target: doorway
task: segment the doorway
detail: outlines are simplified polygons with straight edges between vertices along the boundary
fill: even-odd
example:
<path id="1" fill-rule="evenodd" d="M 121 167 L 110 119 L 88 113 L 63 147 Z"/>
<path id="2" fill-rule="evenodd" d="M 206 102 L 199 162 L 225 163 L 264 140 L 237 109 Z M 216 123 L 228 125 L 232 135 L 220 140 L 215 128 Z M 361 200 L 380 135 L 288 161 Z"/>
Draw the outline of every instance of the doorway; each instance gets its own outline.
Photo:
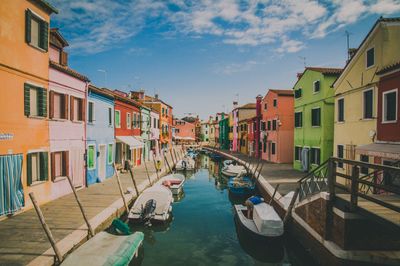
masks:
<path id="1" fill-rule="evenodd" d="M 106 145 L 102 144 L 103 145 L 99 145 L 99 152 L 98 167 L 99 171 L 98 176 L 99 174 L 99 179 L 102 181 L 104 181 L 106 176 L 105 170 L 106 162 Z"/>

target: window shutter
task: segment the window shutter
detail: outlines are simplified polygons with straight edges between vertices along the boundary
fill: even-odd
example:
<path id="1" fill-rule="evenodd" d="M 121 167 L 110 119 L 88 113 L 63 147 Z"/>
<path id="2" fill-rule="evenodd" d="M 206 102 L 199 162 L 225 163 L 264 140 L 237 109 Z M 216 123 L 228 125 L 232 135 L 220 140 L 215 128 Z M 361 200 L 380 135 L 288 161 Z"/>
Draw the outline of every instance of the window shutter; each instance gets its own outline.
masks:
<path id="1" fill-rule="evenodd" d="M 69 176 L 69 151 L 64 151 L 62 157 L 63 161 L 62 159 L 63 165 L 63 175 L 65 176 Z"/>
<path id="2" fill-rule="evenodd" d="M 24 112 L 25 116 L 29 116 L 30 114 L 30 86 L 28 84 L 24 84 Z"/>
<path id="3" fill-rule="evenodd" d="M 80 99 L 81 107 L 81 121 L 85 121 L 86 119 L 86 107 L 84 99 Z"/>
<path id="4" fill-rule="evenodd" d="M 69 96 L 66 94 L 63 95 L 64 111 L 64 119 L 68 119 L 69 115 Z"/>
<path id="5" fill-rule="evenodd" d="M 51 154 L 51 180 L 54 181 L 55 179 L 55 154 L 53 151 Z"/>
<path id="6" fill-rule="evenodd" d="M 70 96 L 70 120 L 73 121 L 74 121 L 74 96 Z"/>
<path id="7" fill-rule="evenodd" d="M 47 181 L 48 179 L 48 152 L 41 152 L 39 153 L 40 159 L 40 177 L 39 177 L 41 181 Z"/>
<path id="8" fill-rule="evenodd" d="M 66 66 L 68 65 L 68 54 L 66 53 L 67 52 L 61 51 L 61 59 L 60 61 L 61 65 Z"/>
<path id="9" fill-rule="evenodd" d="M 47 117 L 47 90 L 43 88 L 37 88 L 38 90 L 38 109 L 39 116 L 46 117 Z"/>
<path id="10" fill-rule="evenodd" d="M 31 42 L 31 18 L 32 14 L 30 10 L 28 8 L 25 12 L 25 39 L 28 44 Z"/>
<path id="11" fill-rule="evenodd" d="M 54 116 L 54 91 L 50 91 L 49 94 L 49 117 L 51 120 Z"/>
<path id="12" fill-rule="evenodd" d="M 32 183 L 32 158 L 31 154 L 27 154 L 27 184 L 29 187 Z"/>
<path id="13" fill-rule="evenodd" d="M 48 36 L 49 26 L 48 22 L 44 21 L 41 21 L 40 26 L 40 47 L 46 51 L 48 51 Z"/>

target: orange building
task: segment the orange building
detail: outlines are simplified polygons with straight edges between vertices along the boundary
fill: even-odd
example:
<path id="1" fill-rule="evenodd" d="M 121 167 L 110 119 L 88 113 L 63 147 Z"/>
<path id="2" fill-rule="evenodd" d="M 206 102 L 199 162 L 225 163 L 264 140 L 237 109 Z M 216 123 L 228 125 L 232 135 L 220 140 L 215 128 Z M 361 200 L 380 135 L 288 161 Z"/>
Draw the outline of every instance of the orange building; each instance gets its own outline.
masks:
<path id="1" fill-rule="evenodd" d="M 0 180 L 8 180 L 12 185 L 5 183 L 0 186 L 5 191 L 0 191 L 0 195 L 11 195 L 4 201 L 0 201 L 0 215 L 11 214 L 23 208 L 31 205 L 28 193 L 33 192 L 40 203 L 50 200 L 51 196 L 51 181 L 49 181 L 49 139 L 48 106 L 49 60 L 49 28 L 50 14 L 59 12 L 46 2 L 39 0 L 15 0 L 0 4 L 1 31 L 0 38 L 1 47 L 0 52 L 0 94 L 0 163 L 7 166 L 0 173 Z"/>

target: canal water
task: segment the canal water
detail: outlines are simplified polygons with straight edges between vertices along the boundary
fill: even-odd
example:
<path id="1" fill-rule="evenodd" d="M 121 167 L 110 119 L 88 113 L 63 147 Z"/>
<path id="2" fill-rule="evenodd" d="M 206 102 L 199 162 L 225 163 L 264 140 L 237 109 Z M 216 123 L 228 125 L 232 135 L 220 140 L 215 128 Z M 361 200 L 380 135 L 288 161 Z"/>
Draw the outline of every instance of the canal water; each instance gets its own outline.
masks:
<path id="1" fill-rule="evenodd" d="M 183 265 L 187 266 L 204 265 L 316 265 L 299 244 L 293 239 L 286 237 L 282 244 L 267 245 L 254 242 L 238 225 L 234 217 L 233 204 L 243 200 L 230 196 L 226 185 L 227 179 L 220 175 L 221 162 L 213 162 L 208 156 L 202 155 L 197 159 L 198 171 L 186 175 L 186 182 L 184 186 L 184 195 L 173 204 L 173 219 L 167 225 L 154 225 L 148 228 L 131 224 L 131 230 L 144 232 L 145 236 L 144 244 L 139 257 L 133 261 L 130 265 Z"/>

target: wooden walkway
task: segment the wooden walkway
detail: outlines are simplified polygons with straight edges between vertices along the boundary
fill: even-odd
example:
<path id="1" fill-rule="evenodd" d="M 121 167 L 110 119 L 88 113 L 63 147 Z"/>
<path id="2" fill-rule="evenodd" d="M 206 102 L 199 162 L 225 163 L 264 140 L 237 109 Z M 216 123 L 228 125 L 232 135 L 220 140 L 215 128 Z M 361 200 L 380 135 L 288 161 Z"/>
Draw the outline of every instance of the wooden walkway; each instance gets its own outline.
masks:
<path id="1" fill-rule="evenodd" d="M 30 209 L 0 222 L 0 265 L 52 265 L 54 261 L 54 253 L 35 212 L 34 209 Z M 63 255 L 71 251 L 75 246 L 84 242 L 87 237 L 88 230 L 73 194 L 70 194 L 40 206 L 47 222 L 57 243 L 57 245 Z M 115 176 L 101 183 L 95 184 L 83 189 L 79 190 L 78 194 L 93 228 L 97 232 L 101 231 L 110 225 L 112 219 L 120 216 L 125 210 L 119 191 L 117 182 Z M 144 165 L 132 169 L 140 191 L 144 190 L 149 184 Z M 124 192 L 127 187 L 132 187 L 133 194 L 126 193 L 125 198 L 131 204 L 136 197 L 132 180 L 130 174 L 119 174 Z M 153 161 L 146 163 L 151 176 L 152 182 L 157 179 Z M 165 164 L 162 170 L 162 174 L 166 173 L 167 167 Z M 169 163 L 172 164 L 171 156 L 167 156 Z"/>

